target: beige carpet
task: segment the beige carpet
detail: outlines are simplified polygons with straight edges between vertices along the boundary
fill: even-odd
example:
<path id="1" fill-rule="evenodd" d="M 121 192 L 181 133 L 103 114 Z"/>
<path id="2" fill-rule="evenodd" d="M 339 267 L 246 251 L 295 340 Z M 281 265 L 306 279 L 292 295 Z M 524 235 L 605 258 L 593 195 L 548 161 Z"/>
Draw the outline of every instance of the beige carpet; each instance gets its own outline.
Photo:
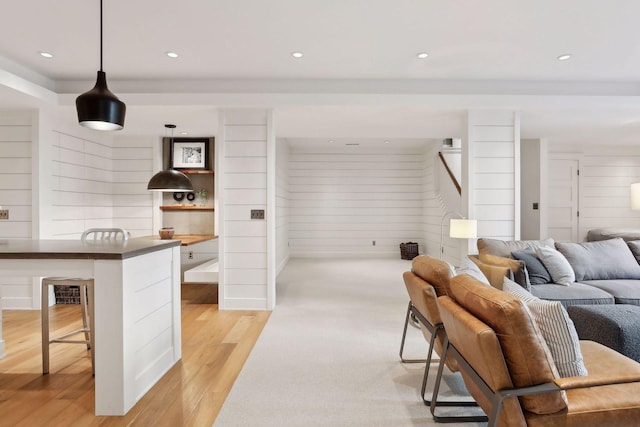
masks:
<path id="1" fill-rule="evenodd" d="M 423 364 L 403 364 L 399 362 L 398 351 L 408 298 L 401 274 L 410 268 L 410 261 L 395 259 L 366 259 L 328 260 L 292 259 L 278 278 L 277 305 L 235 384 L 214 424 L 219 427 L 242 426 L 436 426 L 419 396 Z M 424 357 L 427 345 L 420 332 L 410 327 L 407 357 Z M 464 392 L 461 377 L 447 374 L 444 395 L 450 399 L 452 392 Z M 441 408 L 442 414 L 481 413 L 477 408 Z M 481 426 L 487 423 L 464 423 L 459 426 Z M 434 378 L 437 366 L 433 364 L 432 370 Z"/>

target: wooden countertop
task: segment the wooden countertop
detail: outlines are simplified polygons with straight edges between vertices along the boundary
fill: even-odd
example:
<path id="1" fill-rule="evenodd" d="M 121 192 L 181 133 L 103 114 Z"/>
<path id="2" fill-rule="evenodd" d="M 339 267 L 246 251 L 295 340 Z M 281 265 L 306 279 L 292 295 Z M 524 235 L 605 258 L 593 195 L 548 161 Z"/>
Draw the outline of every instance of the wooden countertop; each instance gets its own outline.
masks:
<path id="1" fill-rule="evenodd" d="M 175 234 L 171 240 L 181 240 L 181 246 L 188 246 L 193 244 L 202 242 L 215 239 L 219 236 L 211 234 L 209 235 L 181 235 Z"/>
<path id="2" fill-rule="evenodd" d="M 0 240 L 0 259 L 125 259 L 180 245 L 178 240 L 162 240 L 158 238 L 142 238 L 133 238 L 126 241 L 103 241 L 59 240 L 12 240 L 6 239 Z"/>

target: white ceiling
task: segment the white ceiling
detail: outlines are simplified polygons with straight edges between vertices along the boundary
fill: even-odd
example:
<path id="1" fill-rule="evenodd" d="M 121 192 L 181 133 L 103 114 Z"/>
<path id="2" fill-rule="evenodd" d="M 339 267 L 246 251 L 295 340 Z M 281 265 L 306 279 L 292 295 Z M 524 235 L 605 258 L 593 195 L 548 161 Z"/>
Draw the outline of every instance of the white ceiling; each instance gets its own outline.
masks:
<path id="1" fill-rule="evenodd" d="M 193 133 L 216 133 L 216 107 L 271 106 L 277 111 L 277 135 L 302 141 L 329 138 L 363 138 L 402 139 L 459 137 L 466 108 L 512 108 L 522 111 L 521 133 L 524 138 L 548 137 L 552 142 L 582 142 L 632 143 L 640 140 L 640 45 L 636 44 L 640 2 L 631 0 L 548 0 L 526 1 L 500 0 L 184 0 L 108 0 L 104 2 L 104 66 L 111 89 L 129 106 L 124 133 L 163 133 L 162 123 L 171 122 Z M 0 29 L 0 68 L 60 95 L 59 104 L 70 107 L 76 95 L 92 87 L 99 64 L 99 0 L 27 0 L 5 1 Z M 0 87 L 0 107 L 23 106 L 31 99 L 4 86 Z M 573 58 L 560 63 L 555 57 L 570 52 Z M 40 58 L 39 50 L 54 53 L 54 59 Z M 164 52 L 177 51 L 181 57 L 172 61 Z M 416 59 L 416 53 L 426 51 L 431 55 L 425 60 Z M 291 58 L 292 51 L 303 51 L 303 59 Z"/>

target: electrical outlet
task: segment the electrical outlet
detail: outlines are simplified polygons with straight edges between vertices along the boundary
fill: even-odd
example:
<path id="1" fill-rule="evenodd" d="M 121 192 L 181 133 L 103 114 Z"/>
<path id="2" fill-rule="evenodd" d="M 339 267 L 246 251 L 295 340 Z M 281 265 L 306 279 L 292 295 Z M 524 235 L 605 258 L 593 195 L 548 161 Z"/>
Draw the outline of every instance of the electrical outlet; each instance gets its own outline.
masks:
<path id="1" fill-rule="evenodd" d="M 193 253 L 194 252 L 190 251 L 188 253 L 188 259 L 193 259 Z"/>
<path id="2" fill-rule="evenodd" d="M 9 218 L 9 210 L 7 209 L 0 209 L 0 220 L 8 220 Z"/>
<path id="3" fill-rule="evenodd" d="M 372 242 L 372 246 L 376 246 L 376 242 L 374 239 Z"/>
<path id="4" fill-rule="evenodd" d="M 251 219 L 264 219 L 265 211 L 263 210 L 251 210 L 251 216 L 250 214 Z"/>

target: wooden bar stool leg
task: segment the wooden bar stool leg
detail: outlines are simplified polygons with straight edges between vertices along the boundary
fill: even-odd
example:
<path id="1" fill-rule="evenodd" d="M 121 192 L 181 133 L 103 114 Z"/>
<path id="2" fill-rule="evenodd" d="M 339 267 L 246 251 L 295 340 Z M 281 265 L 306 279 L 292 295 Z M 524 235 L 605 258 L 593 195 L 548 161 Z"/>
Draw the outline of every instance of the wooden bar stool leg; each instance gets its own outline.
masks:
<path id="1" fill-rule="evenodd" d="M 92 375 L 96 376 L 95 375 L 95 316 L 93 306 L 94 308 L 94 284 L 92 280 L 87 286 L 88 304 L 87 312 L 89 320 L 89 336 L 91 356 L 92 370 Z"/>
<path id="2" fill-rule="evenodd" d="M 88 317 L 89 317 L 87 305 L 87 297 L 88 299 L 87 290 L 88 286 L 84 285 L 80 285 L 79 288 L 80 300 L 82 315 L 83 327 L 85 339 L 87 342 L 87 349 L 89 350 L 91 349 Z"/>
<path id="3" fill-rule="evenodd" d="M 41 316 L 42 338 L 42 362 L 43 374 L 49 374 L 49 302 L 49 284 L 43 283 L 41 287 L 42 288 L 41 297 Z"/>

